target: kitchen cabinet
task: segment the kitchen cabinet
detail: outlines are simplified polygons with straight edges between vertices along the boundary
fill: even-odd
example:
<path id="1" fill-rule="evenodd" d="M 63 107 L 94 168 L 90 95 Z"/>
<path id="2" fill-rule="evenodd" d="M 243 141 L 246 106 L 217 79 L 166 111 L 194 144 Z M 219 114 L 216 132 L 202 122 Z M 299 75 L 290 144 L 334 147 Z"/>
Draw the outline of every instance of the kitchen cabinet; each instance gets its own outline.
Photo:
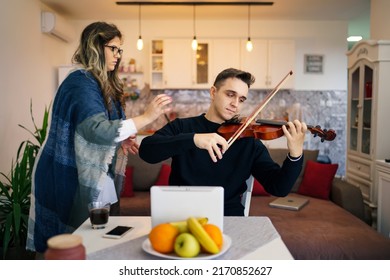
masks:
<path id="1" fill-rule="evenodd" d="M 236 39 L 204 39 L 198 41 L 198 48 L 193 57 L 193 68 L 194 77 L 192 85 L 192 88 L 211 88 L 216 77 L 222 70 L 229 68 L 239 68 L 240 64 L 240 41 Z"/>
<path id="2" fill-rule="evenodd" d="M 251 72 L 255 76 L 256 81 L 252 88 L 259 89 L 267 89 L 274 88 L 286 75 L 290 70 L 294 71 L 295 65 L 295 44 L 293 40 L 263 40 L 253 39 L 254 48 L 252 52 L 248 52 L 245 47 L 246 41 L 238 39 L 204 39 L 198 41 L 198 50 L 194 52 L 191 48 L 191 39 L 165 39 L 163 40 L 152 40 L 151 61 L 151 88 L 210 88 L 212 85 L 216 76 L 223 70 L 231 67 L 240 69 Z M 281 88 L 294 88 L 294 75 L 288 78 Z"/>
<path id="3" fill-rule="evenodd" d="M 235 68 L 240 69 L 240 41 L 237 39 L 215 39 L 211 41 L 211 55 L 210 59 L 211 65 L 211 75 L 213 79 L 210 85 L 214 82 L 215 77 L 223 70 L 229 68 Z"/>
<path id="4" fill-rule="evenodd" d="M 193 73 L 192 69 L 193 59 L 193 51 L 191 48 L 191 40 L 181 39 L 166 39 L 162 40 L 152 40 L 151 57 L 151 89 L 174 88 L 190 88 L 193 83 Z"/>
<path id="5" fill-rule="evenodd" d="M 193 62 L 194 60 L 193 67 L 193 81 L 192 86 L 195 88 L 210 88 L 212 79 L 210 68 L 210 42 L 204 41 L 198 41 L 198 45 L 197 49 L 194 53 Z"/>
<path id="6" fill-rule="evenodd" d="M 348 105 L 347 136 L 347 161 L 346 176 L 348 181 L 361 189 L 366 204 L 371 208 L 374 220 L 376 217 L 377 198 L 375 171 L 375 161 L 389 157 L 390 153 L 388 123 L 390 119 L 390 111 L 388 107 L 390 103 L 390 41 L 375 41 L 371 40 L 358 42 L 347 54 L 348 58 Z"/>
<path id="7" fill-rule="evenodd" d="M 164 84 L 162 85 L 166 88 L 187 88 L 191 87 L 193 83 L 192 64 L 192 57 L 194 52 L 191 47 L 191 40 L 181 39 L 164 39 L 164 55 L 163 78 Z"/>
<path id="8" fill-rule="evenodd" d="M 164 49 L 164 44 L 163 40 L 151 40 L 151 45 L 150 70 L 150 85 L 152 89 L 157 88 L 162 88 L 163 86 L 163 73 L 164 59 L 163 55 Z"/>
<path id="9" fill-rule="evenodd" d="M 252 88 L 259 89 L 267 89 L 274 88 L 286 75 L 291 69 L 294 73 L 295 65 L 295 42 L 292 40 L 273 40 L 253 39 L 253 49 L 250 53 L 246 49 L 246 40 L 241 40 L 241 69 L 250 72 L 255 76 L 256 80 Z M 294 75 L 292 75 L 283 84 L 282 88 L 294 88 Z"/>

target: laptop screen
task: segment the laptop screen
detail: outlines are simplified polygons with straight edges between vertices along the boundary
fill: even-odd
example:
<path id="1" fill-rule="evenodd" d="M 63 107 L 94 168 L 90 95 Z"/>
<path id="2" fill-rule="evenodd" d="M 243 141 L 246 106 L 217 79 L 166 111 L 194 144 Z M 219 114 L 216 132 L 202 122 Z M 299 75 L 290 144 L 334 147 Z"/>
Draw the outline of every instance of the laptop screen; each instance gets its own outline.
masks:
<path id="1" fill-rule="evenodd" d="M 224 201 L 224 190 L 222 187 L 198 186 L 151 186 L 151 215 L 152 227 L 161 223 L 171 222 L 185 220 L 192 216 L 195 217 L 208 217 L 208 223 L 215 224 L 223 231 Z"/>

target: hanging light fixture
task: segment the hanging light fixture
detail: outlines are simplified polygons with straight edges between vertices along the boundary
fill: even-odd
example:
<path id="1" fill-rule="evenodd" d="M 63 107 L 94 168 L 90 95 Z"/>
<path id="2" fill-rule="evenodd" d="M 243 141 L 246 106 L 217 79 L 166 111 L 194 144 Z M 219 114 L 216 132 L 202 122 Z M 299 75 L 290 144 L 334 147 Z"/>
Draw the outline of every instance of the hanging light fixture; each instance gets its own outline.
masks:
<path id="1" fill-rule="evenodd" d="M 143 48 L 143 42 L 141 34 L 141 6 L 139 3 L 139 12 L 138 16 L 139 26 L 139 36 L 137 42 L 137 48 L 138 50 L 142 50 Z"/>
<path id="2" fill-rule="evenodd" d="M 246 48 L 248 52 L 251 52 L 253 50 L 253 46 L 250 36 L 250 5 L 248 5 L 248 38 L 246 44 Z"/>
<path id="3" fill-rule="evenodd" d="M 197 44 L 196 32 L 196 28 L 195 24 L 196 18 L 196 13 L 195 9 L 196 7 L 197 6 L 193 5 L 193 34 L 194 34 L 191 46 L 194 51 L 197 50 L 198 42 Z"/>

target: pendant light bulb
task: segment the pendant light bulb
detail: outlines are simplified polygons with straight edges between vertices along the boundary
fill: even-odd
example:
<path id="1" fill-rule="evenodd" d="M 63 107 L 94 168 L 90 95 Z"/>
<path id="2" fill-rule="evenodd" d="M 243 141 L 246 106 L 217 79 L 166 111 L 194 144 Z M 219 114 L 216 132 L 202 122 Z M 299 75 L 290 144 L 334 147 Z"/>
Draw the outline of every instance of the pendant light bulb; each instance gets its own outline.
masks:
<path id="1" fill-rule="evenodd" d="M 194 36 L 192 42 L 192 44 L 191 45 L 193 50 L 196 51 L 198 46 L 198 45 L 197 41 L 196 36 Z"/>
<path id="2" fill-rule="evenodd" d="M 248 52 L 251 52 L 253 49 L 253 45 L 251 40 L 249 36 L 248 39 L 246 43 L 246 48 Z"/>
<path id="3" fill-rule="evenodd" d="M 191 45 L 192 49 L 194 50 L 192 51 L 196 51 L 198 46 L 196 35 L 196 7 L 194 4 L 193 9 L 193 35 L 194 33 L 193 39 Z"/>
<path id="4" fill-rule="evenodd" d="M 248 39 L 246 43 L 246 48 L 248 52 L 251 52 L 253 50 L 253 46 L 250 36 L 250 10 L 251 6 L 249 4 L 248 6 Z"/>
<path id="5" fill-rule="evenodd" d="M 139 5 L 138 16 L 139 35 L 139 37 L 137 41 L 137 48 L 140 52 L 143 48 L 143 42 L 141 34 L 141 5 Z"/>
<path id="6" fill-rule="evenodd" d="M 137 48 L 138 50 L 142 50 L 143 48 L 143 41 L 141 35 L 139 35 L 139 37 L 137 41 Z"/>

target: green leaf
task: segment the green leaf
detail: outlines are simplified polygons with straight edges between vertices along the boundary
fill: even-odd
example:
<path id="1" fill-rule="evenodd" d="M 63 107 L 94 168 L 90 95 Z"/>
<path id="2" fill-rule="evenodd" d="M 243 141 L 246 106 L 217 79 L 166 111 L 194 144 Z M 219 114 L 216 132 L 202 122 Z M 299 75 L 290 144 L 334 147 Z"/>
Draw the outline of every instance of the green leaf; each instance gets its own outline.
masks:
<path id="1" fill-rule="evenodd" d="M 30 102 L 30 110 L 31 118 L 35 130 L 33 132 L 22 125 L 19 126 L 29 132 L 35 139 L 33 142 L 28 139 L 21 142 L 18 148 L 16 160 L 12 160 L 10 174 L 10 176 L 0 172 L 2 181 L 0 181 L 0 240 L 2 240 L 3 250 L 3 259 L 9 247 L 25 247 L 25 243 L 27 238 L 27 233 L 31 196 L 32 173 L 36 157 L 47 135 L 49 118 L 49 108 L 45 107 L 45 110 L 42 122 L 42 127 L 38 128 L 35 123 L 32 110 L 32 102 Z"/>

